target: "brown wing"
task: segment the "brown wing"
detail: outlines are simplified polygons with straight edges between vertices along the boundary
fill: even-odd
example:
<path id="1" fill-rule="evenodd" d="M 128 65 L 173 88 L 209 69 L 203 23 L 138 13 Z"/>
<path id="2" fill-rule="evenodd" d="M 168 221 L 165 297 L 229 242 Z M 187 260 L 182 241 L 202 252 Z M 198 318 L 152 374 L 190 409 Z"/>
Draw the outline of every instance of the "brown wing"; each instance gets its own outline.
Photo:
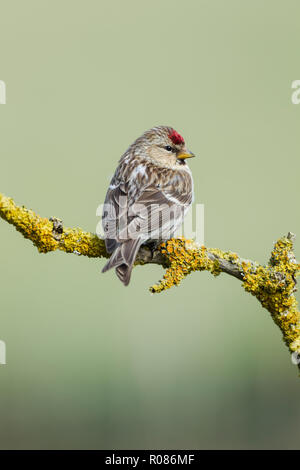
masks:
<path id="1" fill-rule="evenodd" d="M 171 238 L 177 228 L 182 222 L 186 211 L 190 204 L 190 198 L 181 197 L 181 201 L 175 197 L 177 195 L 171 196 L 170 192 L 166 193 L 156 187 L 147 187 L 144 191 L 133 205 L 129 208 L 129 216 L 133 218 L 128 225 L 128 234 L 132 239 L 134 235 L 139 236 L 145 240 L 163 240 Z"/>
<path id="2" fill-rule="evenodd" d="M 121 243 L 129 239 L 133 239 L 140 238 L 142 241 L 168 239 L 172 237 L 177 227 L 182 223 L 184 216 L 192 201 L 192 196 L 191 192 L 179 193 L 168 188 L 164 191 L 159 189 L 155 186 L 149 186 L 139 195 L 135 201 L 128 201 L 127 192 L 128 184 L 122 184 L 115 188 L 109 191 L 106 198 L 104 215 L 103 220 L 107 249 L 110 253 Z"/>

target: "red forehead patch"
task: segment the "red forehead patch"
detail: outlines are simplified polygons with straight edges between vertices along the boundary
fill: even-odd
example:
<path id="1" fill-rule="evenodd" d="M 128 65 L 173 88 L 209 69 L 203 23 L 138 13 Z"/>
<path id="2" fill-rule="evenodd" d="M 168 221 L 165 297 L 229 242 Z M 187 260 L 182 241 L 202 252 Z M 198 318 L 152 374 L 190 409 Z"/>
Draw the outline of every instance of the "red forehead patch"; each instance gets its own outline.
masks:
<path id="1" fill-rule="evenodd" d="M 172 131 L 169 135 L 169 137 L 175 145 L 178 144 L 182 144 L 184 143 L 184 139 L 183 138 L 177 131 L 173 130 Z"/>

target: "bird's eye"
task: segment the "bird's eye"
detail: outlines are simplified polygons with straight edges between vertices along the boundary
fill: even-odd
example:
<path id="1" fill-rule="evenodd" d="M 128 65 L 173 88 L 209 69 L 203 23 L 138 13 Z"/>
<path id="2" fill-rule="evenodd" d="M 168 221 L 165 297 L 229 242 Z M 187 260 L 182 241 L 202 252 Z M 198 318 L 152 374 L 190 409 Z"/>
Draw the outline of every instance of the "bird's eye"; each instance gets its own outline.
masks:
<path id="1" fill-rule="evenodd" d="M 165 150 L 172 152 L 173 152 L 176 150 L 174 149 L 170 146 L 167 146 L 166 145 Z"/>

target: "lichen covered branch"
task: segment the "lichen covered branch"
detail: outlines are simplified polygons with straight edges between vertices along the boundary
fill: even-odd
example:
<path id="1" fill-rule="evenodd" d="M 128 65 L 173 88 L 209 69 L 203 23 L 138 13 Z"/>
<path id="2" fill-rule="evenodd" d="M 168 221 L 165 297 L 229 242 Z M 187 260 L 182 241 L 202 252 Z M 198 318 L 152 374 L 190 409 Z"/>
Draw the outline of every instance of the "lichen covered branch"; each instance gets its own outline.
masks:
<path id="1" fill-rule="evenodd" d="M 54 218 L 45 218 L 41 217 L 31 210 L 26 209 L 24 206 L 17 206 L 12 198 L 6 197 L 0 193 L 0 217 L 12 225 L 27 239 L 31 240 L 40 253 L 47 253 L 52 251 L 59 250 L 69 253 L 91 257 L 109 257 L 105 249 L 104 241 L 100 239 L 94 234 L 84 231 L 79 228 L 72 229 L 63 226 L 61 220 Z"/>
<path id="2" fill-rule="evenodd" d="M 166 270 L 163 279 L 157 284 L 150 288 L 151 292 L 158 293 L 180 283 L 187 275 L 194 271 L 209 271 L 215 276 L 223 272 L 235 277 L 242 281 L 242 287 L 256 297 L 264 308 L 269 311 L 273 319 L 283 334 L 283 338 L 291 353 L 296 353 L 300 356 L 300 314 L 295 296 L 296 286 L 296 278 L 300 270 L 300 264 L 296 261 L 293 251 L 294 235 L 290 233 L 276 242 L 267 265 L 261 265 L 253 261 L 242 259 L 235 253 L 212 249 L 197 245 L 194 241 L 183 239 L 172 239 L 160 245 L 154 252 L 147 246 L 142 246 L 138 254 L 136 264 L 144 265 L 150 263 L 162 265 Z M 42 218 L 31 210 L 16 205 L 12 199 L 0 194 L 0 217 L 15 227 L 22 235 L 33 243 L 41 253 L 45 253 L 58 250 L 94 258 L 109 257 L 106 251 L 104 241 L 96 235 L 78 228 L 73 229 L 65 227 L 59 219 L 53 218 Z"/>

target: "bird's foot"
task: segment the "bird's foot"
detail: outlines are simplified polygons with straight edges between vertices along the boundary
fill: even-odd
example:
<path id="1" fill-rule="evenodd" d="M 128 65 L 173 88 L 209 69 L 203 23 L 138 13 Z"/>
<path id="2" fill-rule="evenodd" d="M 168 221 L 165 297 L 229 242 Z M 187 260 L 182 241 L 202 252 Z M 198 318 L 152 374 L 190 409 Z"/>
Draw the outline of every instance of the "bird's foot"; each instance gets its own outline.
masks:
<path id="1" fill-rule="evenodd" d="M 159 245 L 160 244 L 156 241 L 150 241 L 148 242 L 147 242 L 146 246 L 150 249 L 152 257 L 152 259 L 154 258 L 154 254 L 157 249 L 157 248 Z"/>

